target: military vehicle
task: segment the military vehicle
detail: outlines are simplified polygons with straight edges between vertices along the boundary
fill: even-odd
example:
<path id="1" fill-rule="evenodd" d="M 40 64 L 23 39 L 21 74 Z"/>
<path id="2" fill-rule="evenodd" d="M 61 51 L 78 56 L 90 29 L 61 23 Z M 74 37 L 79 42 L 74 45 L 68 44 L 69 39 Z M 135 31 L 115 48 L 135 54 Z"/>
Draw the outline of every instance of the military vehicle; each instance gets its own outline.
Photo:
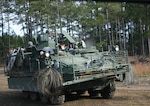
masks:
<path id="1" fill-rule="evenodd" d="M 22 91 L 25 98 L 29 98 L 33 100 L 40 98 L 42 102 L 46 103 L 49 102 L 52 104 L 62 104 L 65 100 L 65 96 L 75 92 L 79 95 L 87 91 L 88 91 L 90 97 L 95 97 L 100 95 L 104 98 L 108 99 L 113 97 L 115 92 L 115 81 L 121 77 L 119 76 L 125 76 L 125 73 L 129 71 L 128 56 L 125 51 L 119 51 L 118 46 L 115 48 L 107 51 L 99 52 L 95 47 L 87 48 L 84 43 L 84 47 L 82 41 L 77 43 L 74 39 L 65 32 L 57 33 L 57 36 L 47 34 L 38 36 L 35 45 L 31 42 L 29 42 L 29 47 L 23 48 L 19 48 L 15 49 L 13 53 L 8 57 L 6 62 L 5 73 L 8 77 L 8 85 L 10 89 L 17 89 Z"/>

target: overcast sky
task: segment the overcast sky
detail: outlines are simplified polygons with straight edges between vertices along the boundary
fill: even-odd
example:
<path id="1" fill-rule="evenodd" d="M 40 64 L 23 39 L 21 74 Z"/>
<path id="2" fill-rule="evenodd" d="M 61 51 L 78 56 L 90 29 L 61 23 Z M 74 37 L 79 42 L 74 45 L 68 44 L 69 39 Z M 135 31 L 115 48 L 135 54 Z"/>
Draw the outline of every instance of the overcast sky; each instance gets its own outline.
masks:
<path id="1" fill-rule="evenodd" d="M 4 33 L 7 33 L 11 35 L 15 35 L 15 34 L 20 36 L 23 36 L 23 30 L 21 30 L 22 26 L 18 24 L 17 24 L 17 22 L 13 22 L 13 21 L 11 21 L 11 19 L 8 21 L 8 19 L 7 17 L 8 15 L 3 13 L 3 18 L 4 20 L 3 20 L 3 23 L 4 23 L 3 25 L 5 25 L 3 26 L 4 27 Z M 9 18 L 14 18 L 14 14 L 9 14 Z M 0 29 L 0 32 L 2 36 L 2 32 L 1 32 L 2 29 Z M 1 16 L 2 19 L 2 16 Z M 9 22 L 9 23 L 8 23 Z M 9 27 L 8 26 L 9 26 Z"/>

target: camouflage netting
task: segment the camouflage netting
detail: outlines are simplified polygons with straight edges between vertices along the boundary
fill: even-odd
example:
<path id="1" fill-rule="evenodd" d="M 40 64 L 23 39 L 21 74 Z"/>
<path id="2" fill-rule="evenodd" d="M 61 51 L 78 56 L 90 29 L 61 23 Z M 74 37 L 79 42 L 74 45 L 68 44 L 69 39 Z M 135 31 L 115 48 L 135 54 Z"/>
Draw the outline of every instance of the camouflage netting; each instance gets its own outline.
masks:
<path id="1" fill-rule="evenodd" d="M 62 77 L 58 71 L 54 69 L 50 68 L 47 69 L 40 72 L 39 73 L 37 78 L 38 82 L 38 86 L 40 90 L 42 93 L 42 94 L 47 95 L 59 95 L 62 91 L 63 80 Z"/>

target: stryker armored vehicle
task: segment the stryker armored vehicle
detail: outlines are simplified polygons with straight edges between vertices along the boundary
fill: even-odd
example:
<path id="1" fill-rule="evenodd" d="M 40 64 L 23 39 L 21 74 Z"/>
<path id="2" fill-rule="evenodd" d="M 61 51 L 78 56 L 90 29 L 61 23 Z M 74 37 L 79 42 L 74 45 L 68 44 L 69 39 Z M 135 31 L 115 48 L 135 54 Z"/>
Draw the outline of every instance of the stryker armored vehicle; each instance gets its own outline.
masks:
<path id="1" fill-rule="evenodd" d="M 84 47 L 82 41 L 77 44 L 73 38 L 64 32 L 61 33 L 57 33 L 57 36 L 50 36 L 49 34 L 41 35 L 37 37 L 37 42 L 33 46 L 33 42 L 29 41 L 29 47 L 23 48 L 18 48 L 13 51 L 7 59 L 5 69 L 5 73 L 8 77 L 8 87 L 11 89 L 17 89 L 22 91 L 25 98 L 29 98 L 33 100 L 40 98 L 42 102 L 46 103 L 49 102 L 52 104 L 60 104 L 64 103 L 65 99 L 65 95 L 71 94 L 72 92 L 76 92 L 77 94 L 81 94 L 88 91 L 90 97 L 94 97 L 100 94 L 104 98 L 113 98 L 115 91 L 115 80 L 125 75 L 125 73 L 129 71 L 128 56 L 125 51 L 119 51 L 117 47 L 108 51 L 99 52 L 95 47 L 87 48 L 84 43 Z"/>

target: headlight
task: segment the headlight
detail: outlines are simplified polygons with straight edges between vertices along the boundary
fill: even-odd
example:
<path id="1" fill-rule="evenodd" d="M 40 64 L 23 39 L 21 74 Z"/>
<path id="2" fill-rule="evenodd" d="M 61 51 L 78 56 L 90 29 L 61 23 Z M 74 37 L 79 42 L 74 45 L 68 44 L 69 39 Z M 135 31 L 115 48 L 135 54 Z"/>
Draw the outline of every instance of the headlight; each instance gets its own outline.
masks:
<path id="1" fill-rule="evenodd" d="M 47 57 L 51 56 L 50 55 L 50 53 L 46 52 L 45 55 Z"/>
<path id="2" fill-rule="evenodd" d="M 40 55 L 43 55 L 45 53 L 42 51 L 40 51 Z"/>

